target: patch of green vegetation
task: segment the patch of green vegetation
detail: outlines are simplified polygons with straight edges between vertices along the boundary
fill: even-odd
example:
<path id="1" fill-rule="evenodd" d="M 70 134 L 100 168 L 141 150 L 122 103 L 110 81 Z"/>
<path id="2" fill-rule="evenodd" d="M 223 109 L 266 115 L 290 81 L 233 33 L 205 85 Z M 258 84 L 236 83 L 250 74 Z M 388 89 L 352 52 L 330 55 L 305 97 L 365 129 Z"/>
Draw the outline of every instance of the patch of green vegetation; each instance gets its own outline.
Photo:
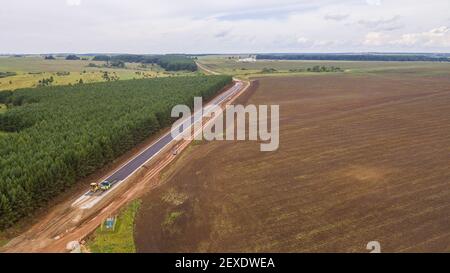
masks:
<path id="1" fill-rule="evenodd" d="M 162 224 L 163 227 L 169 227 L 175 223 L 176 219 L 183 215 L 184 212 L 180 211 L 173 211 L 175 212 L 170 212 L 166 217 L 163 223 Z"/>
<path id="2" fill-rule="evenodd" d="M 184 55 L 143 55 L 125 54 L 123 55 L 115 55 L 111 56 L 105 55 L 98 55 L 93 58 L 94 61 L 103 61 L 125 65 L 125 62 L 133 63 L 150 64 L 157 64 L 159 65 L 168 71 L 197 71 L 197 66 L 195 63 L 194 59 Z"/>
<path id="3" fill-rule="evenodd" d="M 322 72 L 344 72 L 344 70 L 339 67 L 331 66 L 318 66 L 318 65 L 311 68 L 307 68 L 307 72 L 321 73 Z"/>
<path id="4" fill-rule="evenodd" d="M 94 253 L 135 253 L 136 249 L 134 241 L 134 234 L 135 218 L 141 204 L 141 200 L 136 200 L 126 207 L 119 215 L 113 231 L 105 230 L 105 228 L 99 227 L 95 232 L 92 239 L 87 241 L 87 248 Z"/>
<path id="5" fill-rule="evenodd" d="M 38 86 L 42 87 L 43 86 L 49 86 L 54 82 L 54 78 L 52 76 L 49 78 L 43 78 L 43 79 L 38 81 Z"/>
<path id="6" fill-rule="evenodd" d="M 264 73 L 273 73 L 277 72 L 277 70 L 273 68 L 263 68 L 261 72 Z"/>
<path id="7" fill-rule="evenodd" d="M 81 58 L 75 55 L 69 55 L 64 59 L 69 60 L 80 60 Z"/>
<path id="8" fill-rule="evenodd" d="M 181 234 L 183 229 L 179 222 L 181 216 L 182 217 L 185 213 L 186 212 L 177 210 L 178 211 L 172 211 L 167 214 L 161 224 L 161 228 L 163 233 L 167 236 L 173 236 L 177 234 Z"/>
<path id="9" fill-rule="evenodd" d="M 157 63 L 162 67 L 169 71 L 178 71 L 182 70 L 191 71 L 195 71 L 197 70 L 197 66 L 194 60 L 185 56 L 179 55 L 165 55 L 159 58 Z"/>
<path id="10" fill-rule="evenodd" d="M 177 206 L 182 204 L 186 201 L 188 197 L 187 194 L 178 192 L 173 188 L 172 188 L 167 191 L 167 192 L 162 198 L 163 201 L 170 204 Z"/>
<path id="11" fill-rule="evenodd" d="M 300 68 L 302 69 L 290 69 L 286 72 L 293 73 L 300 73 L 311 72 L 315 73 L 330 72 L 344 72 L 344 70 L 339 67 L 331 66 L 321 66 L 317 65 L 315 66 L 306 68 L 306 69 Z M 280 72 L 276 69 L 274 68 L 268 68 L 266 67 L 261 70 L 261 73 L 265 74 L 276 73 Z M 245 70 L 244 68 L 240 70 Z"/>
<path id="12" fill-rule="evenodd" d="M 63 71 L 61 72 L 56 72 L 56 75 L 59 76 L 69 76 L 70 74 L 70 72 Z"/>

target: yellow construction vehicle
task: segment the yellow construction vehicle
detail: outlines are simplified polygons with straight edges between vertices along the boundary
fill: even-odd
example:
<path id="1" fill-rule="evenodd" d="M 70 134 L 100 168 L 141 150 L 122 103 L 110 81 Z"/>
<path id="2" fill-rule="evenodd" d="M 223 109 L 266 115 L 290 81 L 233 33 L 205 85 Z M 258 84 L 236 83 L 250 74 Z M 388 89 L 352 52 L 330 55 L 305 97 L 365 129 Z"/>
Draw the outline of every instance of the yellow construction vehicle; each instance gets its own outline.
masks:
<path id="1" fill-rule="evenodd" d="M 90 188 L 91 186 L 90 191 L 94 193 L 98 191 L 99 190 L 99 186 L 98 183 L 91 183 L 90 186 Z"/>
<path id="2" fill-rule="evenodd" d="M 110 189 L 111 187 L 111 183 L 107 181 L 104 181 L 100 183 L 90 183 L 91 189 L 90 191 L 94 193 L 100 190 L 104 192 Z"/>

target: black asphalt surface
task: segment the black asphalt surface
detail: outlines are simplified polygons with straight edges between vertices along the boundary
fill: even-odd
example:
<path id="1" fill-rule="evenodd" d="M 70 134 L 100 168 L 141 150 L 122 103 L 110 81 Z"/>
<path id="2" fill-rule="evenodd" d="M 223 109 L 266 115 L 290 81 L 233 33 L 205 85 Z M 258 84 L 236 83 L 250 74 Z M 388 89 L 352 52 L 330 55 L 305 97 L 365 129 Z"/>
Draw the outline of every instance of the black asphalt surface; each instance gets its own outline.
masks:
<path id="1" fill-rule="evenodd" d="M 127 163 L 114 173 L 105 180 L 110 182 L 112 187 L 117 183 L 124 180 L 148 161 L 164 148 L 167 145 L 174 140 L 171 131 L 153 144 L 140 154 Z M 228 98 L 233 95 L 240 90 L 242 86 L 242 82 L 238 82 L 228 90 L 218 96 L 211 101 L 211 105 L 219 105 Z M 201 116 L 199 115 L 192 115 L 190 124 L 185 122 L 178 127 L 176 131 L 176 136 L 183 133 L 187 129 L 190 127 L 186 125 L 193 124 L 200 120 Z"/>

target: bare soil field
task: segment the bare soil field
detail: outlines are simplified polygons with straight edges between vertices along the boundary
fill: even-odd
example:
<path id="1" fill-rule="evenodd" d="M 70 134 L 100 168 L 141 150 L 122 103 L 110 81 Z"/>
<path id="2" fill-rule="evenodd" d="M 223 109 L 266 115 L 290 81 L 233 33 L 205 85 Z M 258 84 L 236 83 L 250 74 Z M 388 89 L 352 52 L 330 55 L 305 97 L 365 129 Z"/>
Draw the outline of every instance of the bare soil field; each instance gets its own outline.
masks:
<path id="1" fill-rule="evenodd" d="M 380 241 L 383 252 L 450 252 L 450 75 L 430 73 L 420 76 L 403 71 L 396 73 L 355 74 L 293 77 L 260 78 L 256 85 L 257 89 L 247 103 L 256 104 L 280 104 L 280 147 L 277 152 L 261 153 L 257 142 L 204 142 L 193 145 L 188 153 L 182 155 L 161 178 L 164 184 L 144 196 L 136 222 L 135 239 L 138 252 L 368 252 L 365 247 L 369 241 Z"/>

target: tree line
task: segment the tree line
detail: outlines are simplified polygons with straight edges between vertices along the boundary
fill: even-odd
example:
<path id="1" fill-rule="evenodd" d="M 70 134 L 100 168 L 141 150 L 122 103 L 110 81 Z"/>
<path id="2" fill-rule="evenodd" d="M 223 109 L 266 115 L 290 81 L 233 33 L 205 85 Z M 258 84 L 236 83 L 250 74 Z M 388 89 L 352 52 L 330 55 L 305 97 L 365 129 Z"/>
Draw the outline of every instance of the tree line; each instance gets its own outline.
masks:
<path id="1" fill-rule="evenodd" d="M 263 60 L 316 60 L 339 61 L 400 61 L 404 62 L 409 61 L 418 61 L 441 62 L 449 62 L 450 58 L 438 55 L 429 55 L 389 54 L 260 54 L 256 55 L 256 59 Z"/>
<path id="2" fill-rule="evenodd" d="M 76 55 L 72 55 L 74 54 L 66 56 L 66 58 L 64 59 L 69 60 L 80 60 L 81 58 Z"/>
<path id="3" fill-rule="evenodd" d="M 182 77 L 118 81 L 69 86 L 60 86 L 40 87 L 33 89 L 23 89 L 12 92 L 0 92 L 0 103 L 8 104 L 8 111 L 0 115 L 0 131 L 7 132 L 0 135 L 0 229 L 7 228 L 20 219 L 29 215 L 57 195 L 72 185 L 78 180 L 91 174 L 162 128 L 169 126 L 174 120 L 169 116 L 174 105 L 185 104 L 193 108 L 193 96 L 200 96 L 207 100 L 232 81 L 230 76 L 194 76 Z"/>
<path id="4" fill-rule="evenodd" d="M 13 72 L 0 72 L 0 78 L 4 78 L 14 76 L 18 74 L 14 72 Z"/>
<path id="5" fill-rule="evenodd" d="M 185 55 L 145 55 L 125 54 L 120 55 L 111 55 L 113 56 L 105 55 L 100 55 L 94 56 L 93 61 L 104 61 L 112 63 L 124 62 L 133 63 L 153 64 L 157 64 L 169 71 L 181 71 L 179 70 L 195 71 L 197 70 L 197 66 L 193 58 Z"/>

